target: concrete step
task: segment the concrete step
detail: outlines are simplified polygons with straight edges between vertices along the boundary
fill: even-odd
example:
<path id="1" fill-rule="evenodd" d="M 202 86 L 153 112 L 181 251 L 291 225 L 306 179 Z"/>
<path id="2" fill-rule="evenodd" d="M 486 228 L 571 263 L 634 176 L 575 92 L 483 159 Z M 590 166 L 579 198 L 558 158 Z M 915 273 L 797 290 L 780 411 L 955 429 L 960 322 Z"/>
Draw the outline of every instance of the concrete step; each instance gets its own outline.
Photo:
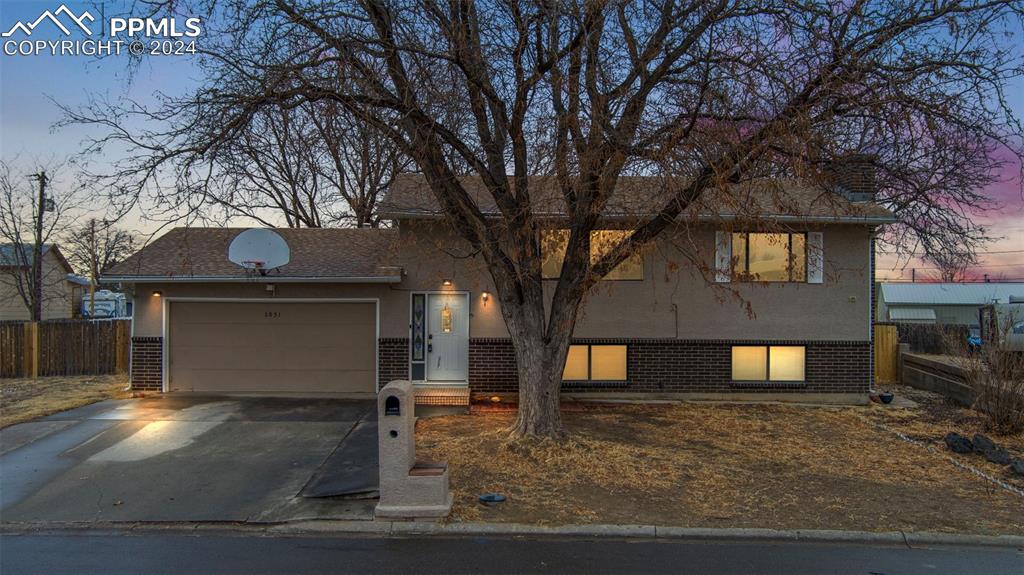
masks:
<path id="1" fill-rule="evenodd" d="M 470 392 L 468 386 L 423 386 L 415 388 L 415 405 L 448 406 L 468 406 L 470 401 Z"/>

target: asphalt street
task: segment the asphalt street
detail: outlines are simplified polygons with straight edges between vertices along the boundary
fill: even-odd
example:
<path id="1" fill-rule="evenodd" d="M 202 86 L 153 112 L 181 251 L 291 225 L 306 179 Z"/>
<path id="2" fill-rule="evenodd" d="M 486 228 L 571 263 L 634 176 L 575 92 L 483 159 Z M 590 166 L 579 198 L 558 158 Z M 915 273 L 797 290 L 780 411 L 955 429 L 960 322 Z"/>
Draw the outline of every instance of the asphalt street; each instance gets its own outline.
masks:
<path id="1" fill-rule="evenodd" d="M 0 570 L 4 575 L 41 574 L 201 573 L 205 574 L 360 573 L 369 574 L 430 573 L 563 573 L 567 574 L 630 573 L 671 573 L 732 574 L 747 573 L 897 575 L 924 574 L 950 574 L 1021 575 L 1024 571 L 1024 549 L 985 547 L 909 548 L 905 546 L 880 546 L 769 542 L 608 539 L 578 539 L 471 537 L 268 536 L 264 533 L 146 530 L 127 532 L 71 531 L 23 533 L 6 532 L 0 538 Z"/>

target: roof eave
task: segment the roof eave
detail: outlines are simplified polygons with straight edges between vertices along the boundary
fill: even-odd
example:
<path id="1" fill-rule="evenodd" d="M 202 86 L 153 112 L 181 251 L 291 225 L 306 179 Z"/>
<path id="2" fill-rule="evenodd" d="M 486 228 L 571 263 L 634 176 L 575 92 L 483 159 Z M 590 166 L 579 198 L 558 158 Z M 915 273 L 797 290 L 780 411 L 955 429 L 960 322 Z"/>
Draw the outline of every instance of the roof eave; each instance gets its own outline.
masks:
<path id="1" fill-rule="evenodd" d="M 763 219 L 791 222 L 835 223 L 850 224 L 879 225 L 891 224 L 897 221 L 894 216 L 813 216 L 789 215 L 766 215 Z M 434 212 L 409 212 L 396 211 L 383 213 L 381 217 L 388 219 L 439 219 L 444 217 L 444 213 Z M 718 216 L 702 215 L 697 219 L 704 222 L 725 221 L 734 221 L 742 219 L 750 219 L 734 214 L 724 214 Z M 565 218 L 566 214 L 549 212 L 533 213 L 534 218 Z M 605 220 L 632 219 L 638 217 L 637 215 L 618 214 L 605 216 Z M 486 217 L 499 218 L 497 214 L 491 215 L 485 214 Z"/>
<path id="2" fill-rule="evenodd" d="M 237 277 L 232 276 L 155 276 L 112 275 L 99 278 L 99 283 L 359 283 L 388 284 L 399 283 L 403 280 L 400 275 L 384 276 L 320 276 L 316 277 L 274 276 Z"/>

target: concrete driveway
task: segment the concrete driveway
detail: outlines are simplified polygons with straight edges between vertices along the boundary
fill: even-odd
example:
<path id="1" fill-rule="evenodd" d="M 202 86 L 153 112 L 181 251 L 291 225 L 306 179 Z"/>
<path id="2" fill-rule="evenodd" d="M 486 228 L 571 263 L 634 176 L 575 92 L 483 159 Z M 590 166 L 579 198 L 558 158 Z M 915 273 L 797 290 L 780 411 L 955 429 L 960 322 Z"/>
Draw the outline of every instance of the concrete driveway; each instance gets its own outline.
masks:
<path id="1" fill-rule="evenodd" d="M 168 396 L 141 399 L 106 401 L 0 430 L 0 518 L 1 522 L 192 521 L 267 522 L 315 518 L 371 519 L 374 499 L 329 498 L 301 496 L 331 494 L 331 484 L 376 485 L 376 442 L 374 401 L 359 400 L 240 397 Z"/>

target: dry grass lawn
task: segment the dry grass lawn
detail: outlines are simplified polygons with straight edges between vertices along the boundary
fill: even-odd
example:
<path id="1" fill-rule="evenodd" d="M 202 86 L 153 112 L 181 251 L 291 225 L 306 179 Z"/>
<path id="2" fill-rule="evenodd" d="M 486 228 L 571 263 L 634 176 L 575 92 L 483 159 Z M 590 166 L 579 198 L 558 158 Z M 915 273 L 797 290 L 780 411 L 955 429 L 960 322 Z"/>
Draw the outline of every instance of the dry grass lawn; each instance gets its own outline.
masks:
<path id="1" fill-rule="evenodd" d="M 844 408 L 694 403 L 656 406 L 596 406 L 563 413 L 571 438 L 565 442 L 507 440 L 501 431 L 512 421 L 512 413 L 481 413 L 419 420 L 416 436 L 421 458 L 449 461 L 455 501 L 452 520 L 538 523 L 542 524 L 587 523 L 657 524 L 696 527 L 760 527 L 806 529 L 900 530 L 1024 534 L 1024 499 L 954 467 L 939 454 L 903 441 L 871 423 L 884 407 Z M 507 502 L 488 508 L 476 502 L 479 494 L 493 491 L 508 495 Z"/>
<path id="2" fill-rule="evenodd" d="M 64 376 L 33 378 L 0 379 L 0 428 L 34 419 L 39 417 L 108 399 L 128 397 L 126 376 L 120 375 L 108 375 L 106 376 Z"/>
<path id="3" fill-rule="evenodd" d="M 1024 491 L 1024 477 L 1012 474 L 1007 466 L 990 463 L 979 455 L 960 455 L 946 450 L 944 436 L 950 432 L 956 432 L 971 438 L 977 433 L 982 433 L 1006 449 L 1015 457 L 1024 458 L 1024 434 L 1002 435 L 987 431 L 985 416 L 977 411 L 963 407 L 948 400 L 937 394 L 904 386 L 881 386 L 918 403 L 920 407 L 916 409 L 873 409 L 868 412 L 874 421 L 901 432 L 914 439 L 933 446 L 947 455 L 981 470 Z"/>

